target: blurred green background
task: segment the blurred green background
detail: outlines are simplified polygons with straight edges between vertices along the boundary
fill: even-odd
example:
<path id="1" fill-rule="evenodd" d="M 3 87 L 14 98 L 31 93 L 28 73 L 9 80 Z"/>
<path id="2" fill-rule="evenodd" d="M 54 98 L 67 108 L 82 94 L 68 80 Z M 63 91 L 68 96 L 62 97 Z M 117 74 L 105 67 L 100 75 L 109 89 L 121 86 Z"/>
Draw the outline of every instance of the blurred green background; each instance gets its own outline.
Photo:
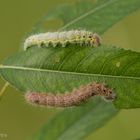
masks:
<path id="1" fill-rule="evenodd" d="M 3 59 L 8 56 L 19 51 L 19 47 L 26 33 L 29 31 L 36 21 L 50 10 L 63 3 L 69 3 L 75 0 L 35 0 L 26 0 L 22 1 L 16 0 L 8 1 L 10 0 L 1 0 L 0 3 L 0 61 L 2 62 Z M 0 139 L 13 140 L 25 140 L 33 134 L 38 131 L 38 130 L 47 119 L 51 118 L 57 111 L 50 108 L 45 109 L 33 107 L 29 105 L 25 102 L 22 94 L 11 87 L 9 87 L 6 91 L 4 98 L 0 102 L 0 134 L 7 134 L 7 137 L 5 138 L 0 137 Z M 117 139 L 124 140 L 133 140 L 140 137 L 140 109 L 133 109 L 129 110 L 123 110 L 115 117 L 106 125 L 87 138 L 86 140 L 119 140 Z M 133 13 L 115 25 L 106 32 L 103 37 L 103 43 L 115 44 L 120 47 L 123 47 L 137 51 L 140 51 L 139 35 L 140 31 L 139 27 L 140 23 L 140 10 L 134 13 Z M 4 80 L 0 79 L 0 90 L 4 84 Z"/>

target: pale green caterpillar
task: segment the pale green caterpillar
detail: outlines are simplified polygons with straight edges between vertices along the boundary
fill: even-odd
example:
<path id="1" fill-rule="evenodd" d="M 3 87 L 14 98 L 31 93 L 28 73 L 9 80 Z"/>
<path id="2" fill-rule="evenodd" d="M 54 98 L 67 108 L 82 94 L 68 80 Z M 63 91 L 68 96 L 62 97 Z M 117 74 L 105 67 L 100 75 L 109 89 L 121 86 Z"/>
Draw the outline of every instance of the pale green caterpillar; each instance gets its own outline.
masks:
<path id="1" fill-rule="evenodd" d="M 33 46 L 37 45 L 39 47 L 44 46 L 46 47 L 51 46 L 55 47 L 59 45 L 60 46 L 64 47 L 70 44 L 76 44 L 82 46 L 94 46 L 96 47 L 100 45 L 101 41 L 100 36 L 99 38 L 98 34 L 83 30 L 70 30 L 72 31 L 56 32 L 51 32 L 36 34 L 28 37 L 25 41 L 24 46 L 24 50 L 25 50 L 30 47 Z"/>

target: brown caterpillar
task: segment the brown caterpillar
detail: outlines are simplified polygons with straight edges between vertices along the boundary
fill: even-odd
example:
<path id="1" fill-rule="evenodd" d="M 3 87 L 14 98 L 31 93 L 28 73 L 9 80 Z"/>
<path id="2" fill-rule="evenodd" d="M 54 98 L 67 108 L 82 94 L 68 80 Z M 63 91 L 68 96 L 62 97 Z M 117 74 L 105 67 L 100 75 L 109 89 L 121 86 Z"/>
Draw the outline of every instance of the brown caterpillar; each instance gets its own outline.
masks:
<path id="1" fill-rule="evenodd" d="M 48 94 L 29 92 L 25 94 L 25 98 L 28 103 L 40 105 L 46 106 L 59 107 L 66 107 L 77 106 L 84 102 L 88 99 L 93 96 L 100 96 L 104 97 L 104 99 L 111 101 L 115 98 L 114 97 L 113 93 L 111 89 L 106 87 L 105 85 L 101 84 L 93 83 L 88 84 L 83 86 L 81 86 L 77 89 L 74 89 L 72 92 L 65 94 L 58 95 Z"/>

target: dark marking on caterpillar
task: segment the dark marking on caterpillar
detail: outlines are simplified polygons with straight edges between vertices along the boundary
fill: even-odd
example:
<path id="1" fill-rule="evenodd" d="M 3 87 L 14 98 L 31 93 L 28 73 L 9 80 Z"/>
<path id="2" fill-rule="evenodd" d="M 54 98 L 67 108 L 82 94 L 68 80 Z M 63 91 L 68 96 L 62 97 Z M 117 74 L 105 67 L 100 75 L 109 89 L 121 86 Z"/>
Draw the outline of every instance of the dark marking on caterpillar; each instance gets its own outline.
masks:
<path id="1" fill-rule="evenodd" d="M 46 47 L 52 46 L 55 47 L 59 45 L 60 46 L 65 47 L 70 44 L 77 44 L 81 46 L 92 46 L 96 47 L 100 45 L 101 44 L 101 40 L 98 34 L 96 33 L 91 32 L 83 30 L 70 30 L 72 31 L 56 32 L 50 32 L 37 34 L 30 36 L 25 40 L 24 45 L 24 50 L 26 50 L 30 47 L 37 45 L 39 47 L 45 46 Z"/>
<path id="2" fill-rule="evenodd" d="M 72 92 L 63 94 L 64 95 L 60 94 L 61 95 L 57 94 L 58 95 L 42 93 L 29 92 L 25 94 L 25 98 L 28 103 L 39 105 L 45 106 L 60 107 L 66 107 L 77 106 L 86 101 L 91 97 L 94 96 L 100 96 L 104 98 L 105 100 L 110 101 L 114 100 L 115 98 L 114 94 L 113 93 L 112 89 L 109 88 L 104 85 L 104 84 L 91 83 L 89 84 L 80 86 L 78 89 L 74 89 Z"/>

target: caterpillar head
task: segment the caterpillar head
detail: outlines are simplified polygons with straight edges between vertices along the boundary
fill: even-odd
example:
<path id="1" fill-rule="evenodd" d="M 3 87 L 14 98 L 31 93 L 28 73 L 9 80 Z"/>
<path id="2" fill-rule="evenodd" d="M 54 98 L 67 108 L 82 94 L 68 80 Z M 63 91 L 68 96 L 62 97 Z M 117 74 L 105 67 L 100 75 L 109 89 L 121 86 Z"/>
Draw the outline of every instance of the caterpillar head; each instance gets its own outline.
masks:
<path id="1" fill-rule="evenodd" d="M 104 98 L 105 100 L 110 101 L 114 100 L 115 98 L 115 96 L 112 90 L 113 89 L 111 89 L 106 86 L 107 85 L 94 83 L 90 85 L 92 90 L 93 94 L 95 94 Z"/>
<path id="2" fill-rule="evenodd" d="M 99 35 L 96 33 L 94 33 L 91 37 L 91 44 L 93 44 L 98 47 L 101 43 L 101 39 Z"/>

